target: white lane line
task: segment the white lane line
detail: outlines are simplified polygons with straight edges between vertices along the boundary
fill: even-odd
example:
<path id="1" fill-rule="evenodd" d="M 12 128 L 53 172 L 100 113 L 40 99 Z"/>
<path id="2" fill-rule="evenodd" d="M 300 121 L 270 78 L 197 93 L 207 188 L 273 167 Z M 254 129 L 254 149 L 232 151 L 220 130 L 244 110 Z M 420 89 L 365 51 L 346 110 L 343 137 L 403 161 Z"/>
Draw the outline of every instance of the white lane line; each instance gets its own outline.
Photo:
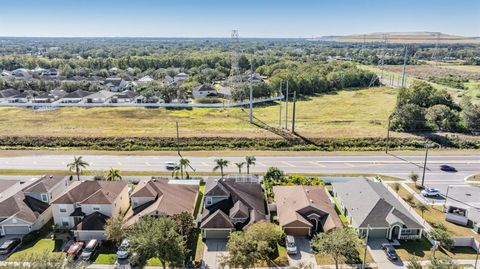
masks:
<path id="1" fill-rule="evenodd" d="M 117 164 L 121 166 L 123 164 L 121 162 L 117 162 Z"/>
<path id="2" fill-rule="evenodd" d="M 322 167 L 326 167 L 326 166 L 318 162 L 311 161 L 307 162 L 316 166 Z"/>
<path id="3" fill-rule="evenodd" d="M 263 164 L 265 163 L 259 162 L 257 160 L 256 165 L 257 165 L 261 167 L 265 167 L 268 165 Z"/>
<path id="4" fill-rule="evenodd" d="M 205 162 L 201 162 L 202 165 L 205 166 L 210 166 Z"/>
<path id="5" fill-rule="evenodd" d="M 152 165 L 148 162 L 146 162 L 144 163 L 148 166 L 150 166 Z"/>
<path id="6" fill-rule="evenodd" d="M 296 166 L 285 161 L 281 161 L 281 163 L 283 163 L 285 165 L 292 167 L 296 167 Z"/>

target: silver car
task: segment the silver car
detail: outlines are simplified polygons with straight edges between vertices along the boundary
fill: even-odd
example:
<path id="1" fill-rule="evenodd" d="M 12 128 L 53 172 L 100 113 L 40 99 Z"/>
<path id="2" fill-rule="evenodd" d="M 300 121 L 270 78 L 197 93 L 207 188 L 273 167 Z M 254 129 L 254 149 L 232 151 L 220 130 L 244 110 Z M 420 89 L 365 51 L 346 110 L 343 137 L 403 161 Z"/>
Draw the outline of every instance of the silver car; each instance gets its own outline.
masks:
<path id="1" fill-rule="evenodd" d="M 297 246 L 296 246 L 294 237 L 290 235 L 287 235 L 286 238 L 286 244 L 287 254 L 291 255 L 295 255 L 298 254 Z"/>

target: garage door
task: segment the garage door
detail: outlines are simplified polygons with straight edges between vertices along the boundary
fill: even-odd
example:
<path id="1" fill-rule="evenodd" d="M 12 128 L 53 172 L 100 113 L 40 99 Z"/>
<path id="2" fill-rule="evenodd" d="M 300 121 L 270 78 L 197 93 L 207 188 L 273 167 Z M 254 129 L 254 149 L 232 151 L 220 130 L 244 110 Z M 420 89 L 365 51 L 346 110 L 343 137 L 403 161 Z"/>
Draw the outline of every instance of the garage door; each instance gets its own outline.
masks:
<path id="1" fill-rule="evenodd" d="M 229 234 L 230 234 L 230 230 L 204 230 L 204 238 L 213 239 L 224 239 L 228 238 Z"/>
<path id="2" fill-rule="evenodd" d="M 369 231 L 369 238 L 386 238 L 387 236 L 387 229 L 373 229 Z"/>
<path id="3" fill-rule="evenodd" d="M 5 235 L 21 235 L 28 234 L 29 232 L 29 227 L 27 226 L 4 226 Z"/>
<path id="4" fill-rule="evenodd" d="M 309 234 L 309 229 L 307 228 L 284 228 L 285 232 L 287 235 L 300 236 L 308 236 Z"/>

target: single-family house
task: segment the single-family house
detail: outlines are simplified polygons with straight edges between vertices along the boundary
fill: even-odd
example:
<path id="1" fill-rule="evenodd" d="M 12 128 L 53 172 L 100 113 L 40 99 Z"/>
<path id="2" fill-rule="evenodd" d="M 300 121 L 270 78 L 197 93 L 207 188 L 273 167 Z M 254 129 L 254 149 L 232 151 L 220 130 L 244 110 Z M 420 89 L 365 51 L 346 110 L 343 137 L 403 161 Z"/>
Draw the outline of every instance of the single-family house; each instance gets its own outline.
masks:
<path id="1" fill-rule="evenodd" d="M 465 226 L 473 226 L 474 230 L 479 231 L 480 229 L 480 187 L 475 186 L 471 185 L 452 185 L 447 187 L 448 191 L 446 194 L 446 202 L 445 200 L 446 213 L 445 217 L 447 221 L 457 224 Z"/>
<path id="2" fill-rule="evenodd" d="M 131 90 L 127 90 L 125 91 L 124 91 L 115 95 L 111 100 L 112 103 L 145 103 L 146 99 L 143 95 L 141 95 L 137 92 Z"/>
<path id="3" fill-rule="evenodd" d="M 112 77 L 114 78 L 106 78 L 104 81 L 104 85 L 110 88 L 110 91 L 114 92 L 118 92 L 122 91 L 126 89 L 129 83 L 122 78 L 116 77 Z"/>
<path id="4" fill-rule="evenodd" d="M 421 238 L 424 228 L 412 214 L 387 188 L 383 183 L 370 179 L 360 177 L 341 180 L 332 182 L 333 193 L 341 207 L 342 212 L 352 226 L 358 230 L 361 235 L 366 236 L 368 231 L 369 238 L 385 238 L 389 240 L 398 240 L 417 239 Z"/>
<path id="5" fill-rule="evenodd" d="M 50 94 L 55 98 L 53 99 L 58 100 L 66 96 L 67 94 L 67 92 L 62 89 L 58 88 L 56 89 L 55 89 L 51 91 L 50 90 Z"/>
<path id="6" fill-rule="evenodd" d="M 32 103 L 50 103 L 54 101 L 55 101 L 55 97 L 49 93 L 44 92 L 40 92 L 42 93 L 33 94 L 31 99 Z"/>
<path id="7" fill-rule="evenodd" d="M 181 181 L 151 178 L 151 180 L 141 180 L 134 190 L 130 195 L 131 207 L 125 216 L 125 225 L 132 225 L 142 217 L 148 215 L 153 215 L 155 216 L 163 214 L 168 216 L 172 216 L 183 212 L 187 212 L 193 214 L 199 190 L 199 182 L 197 181 L 185 180 Z"/>
<path id="8" fill-rule="evenodd" d="M 69 178 L 64 176 L 43 176 L 29 181 L 22 181 L 16 180 L 16 182 L 8 181 L 1 181 L 0 186 L 3 190 L 0 196 L 0 235 L 24 235 L 41 228 L 52 218 L 52 213 L 49 202 L 52 198 L 56 198 L 57 195 L 69 185 Z M 11 186 L 6 186 L 7 183 Z"/>
<path id="9" fill-rule="evenodd" d="M 287 235 L 302 236 L 312 236 L 318 232 L 327 232 L 331 230 L 343 226 L 330 199 L 325 190 L 322 186 L 300 186 L 274 186 L 273 189 L 277 217 L 280 225 Z"/>
<path id="10" fill-rule="evenodd" d="M 170 85 L 170 84 L 174 83 L 174 78 L 170 77 L 172 76 L 166 75 L 163 80 L 168 84 Z"/>
<path id="11" fill-rule="evenodd" d="M 59 228 L 67 229 L 72 231 L 76 239 L 84 241 L 92 239 L 104 240 L 105 236 L 105 232 L 103 227 L 109 217 L 126 214 L 129 206 L 128 186 L 126 182 L 120 181 L 74 181 L 58 198 L 53 200 L 51 204 L 54 222 Z"/>
<path id="12" fill-rule="evenodd" d="M 247 78 L 247 81 L 253 83 L 260 83 L 264 81 L 264 78 L 259 74 L 255 72 L 254 73 L 250 73 Z"/>
<path id="13" fill-rule="evenodd" d="M 0 77 L 5 80 L 12 80 L 14 78 L 11 72 L 6 70 L 2 70 L 4 71 L 0 72 Z"/>
<path id="14" fill-rule="evenodd" d="M 174 78 L 173 78 L 175 83 L 184 81 L 184 80 L 188 79 L 189 76 L 185 73 L 181 72 L 174 76 Z"/>
<path id="15" fill-rule="evenodd" d="M 78 103 L 83 101 L 85 97 L 91 95 L 92 93 L 90 92 L 79 89 L 80 90 L 73 91 L 75 92 L 68 93 L 60 99 L 62 103 Z"/>
<path id="16" fill-rule="evenodd" d="M 232 178 L 221 178 L 217 180 L 210 180 L 206 182 L 204 198 L 204 206 L 202 214 L 200 227 L 202 231 L 202 237 L 208 239 L 216 238 L 221 239 L 227 239 L 231 231 L 238 230 L 242 230 L 250 224 L 263 220 L 268 219 L 268 208 L 262 190 L 261 184 L 253 181 L 238 181 Z"/>
<path id="17" fill-rule="evenodd" d="M 6 102 L 11 98 L 15 96 L 20 94 L 21 93 L 17 90 L 13 89 L 10 88 L 10 89 L 1 90 L 0 93 L 0 102 Z"/>
<path id="18" fill-rule="evenodd" d="M 32 79 L 32 75 L 28 69 L 23 68 L 20 68 L 13 70 L 11 73 L 14 78 L 18 80 L 28 80 Z"/>
<path id="19" fill-rule="evenodd" d="M 100 91 L 84 97 L 85 103 L 105 103 L 110 101 L 117 93 L 104 90 L 102 90 Z"/>
<path id="20" fill-rule="evenodd" d="M 24 91 L 16 95 L 12 96 L 8 98 L 7 97 L 7 102 L 12 103 L 26 103 L 32 98 L 32 94 L 30 92 Z"/>
<path id="21" fill-rule="evenodd" d="M 200 85 L 192 89 L 192 96 L 194 99 L 205 98 L 213 98 L 218 97 L 218 95 L 217 90 L 208 85 Z"/>
<path id="22" fill-rule="evenodd" d="M 147 75 L 137 80 L 138 85 L 139 84 L 143 84 L 148 83 L 154 81 L 154 80 L 151 76 Z"/>

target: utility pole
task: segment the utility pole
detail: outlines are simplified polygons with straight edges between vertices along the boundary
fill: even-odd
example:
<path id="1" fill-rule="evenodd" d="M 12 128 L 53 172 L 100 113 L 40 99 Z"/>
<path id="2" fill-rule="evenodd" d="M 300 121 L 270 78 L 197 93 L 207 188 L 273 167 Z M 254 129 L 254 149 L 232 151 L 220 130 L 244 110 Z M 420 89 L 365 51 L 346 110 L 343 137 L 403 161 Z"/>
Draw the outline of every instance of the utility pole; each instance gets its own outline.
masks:
<path id="1" fill-rule="evenodd" d="M 445 199 L 443 207 L 445 209 L 446 208 L 446 204 L 448 199 L 448 195 L 450 187 L 450 184 L 447 188 L 446 195 L 445 194 Z M 476 266 L 475 267 L 476 269 Z"/>
<path id="2" fill-rule="evenodd" d="M 282 126 L 282 100 L 279 100 L 279 128 L 283 127 Z M 280 81 L 280 95 L 283 95 L 282 90 L 282 81 Z"/>
<path id="3" fill-rule="evenodd" d="M 253 75 L 253 55 L 252 58 L 250 65 L 251 65 L 251 72 L 252 78 L 250 78 L 249 85 L 250 92 L 249 96 L 250 100 L 249 109 L 249 116 L 250 124 L 253 124 L 253 89 L 252 85 Z"/>
<path id="4" fill-rule="evenodd" d="M 292 128 L 291 132 L 294 133 L 295 133 L 295 122 L 296 118 L 295 120 L 296 114 L 296 91 L 294 91 L 293 100 L 293 105 L 292 122 Z"/>
<path id="5" fill-rule="evenodd" d="M 405 87 L 405 82 L 406 70 L 407 60 L 408 48 L 409 47 L 405 46 L 405 51 L 404 58 L 403 69 L 402 76 L 401 87 Z"/>
<path id="6" fill-rule="evenodd" d="M 480 250 L 477 250 L 477 252 L 475 262 L 474 269 L 477 269 L 477 265 L 479 256 Z"/>
<path id="7" fill-rule="evenodd" d="M 385 153 L 388 154 L 390 138 L 390 132 L 391 120 L 393 116 L 393 112 L 392 114 L 390 114 L 388 118 L 387 131 L 387 135 L 386 146 Z"/>
<path id="8" fill-rule="evenodd" d="M 179 144 L 179 128 L 178 121 L 176 121 L 176 130 L 177 142 L 176 140 L 177 144 L 177 153 L 182 159 L 182 157 L 180 153 Z"/>
<path id="9" fill-rule="evenodd" d="M 370 226 L 368 223 L 367 227 L 367 231 L 366 233 L 365 244 L 364 255 L 362 263 L 362 269 L 365 269 L 366 262 L 367 250 L 369 235 Z"/>
<path id="10" fill-rule="evenodd" d="M 287 79 L 286 84 L 286 100 L 285 117 L 285 129 L 288 129 L 288 110 L 289 94 L 289 82 Z"/>
<path id="11" fill-rule="evenodd" d="M 429 146 L 427 142 L 425 144 L 426 151 L 425 152 L 425 157 L 423 169 L 422 181 L 421 183 L 422 189 L 424 186 L 425 174 L 426 170 L 428 154 Z"/>

